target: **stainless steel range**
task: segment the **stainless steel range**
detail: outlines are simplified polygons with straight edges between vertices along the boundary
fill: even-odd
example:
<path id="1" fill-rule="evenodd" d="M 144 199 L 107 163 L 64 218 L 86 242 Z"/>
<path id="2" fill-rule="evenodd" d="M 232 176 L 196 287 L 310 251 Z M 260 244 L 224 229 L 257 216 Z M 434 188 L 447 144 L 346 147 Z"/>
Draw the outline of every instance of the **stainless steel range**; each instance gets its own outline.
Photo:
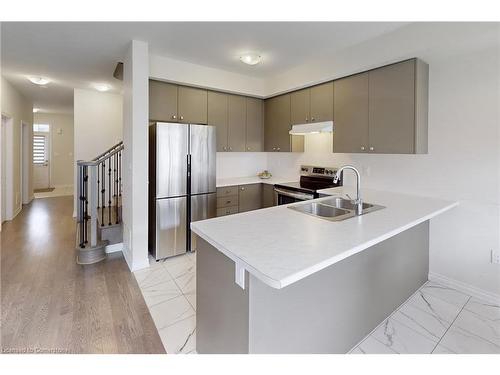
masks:
<path id="1" fill-rule="evenodd" d="M 308 200 L 317 198 L 320 196 L 318 190 L 334 187 L 342 186 L 342 174 L 336 184 L 333 180 L 336 172 L 338 168 L 330 167 L 308 166 L 302 165 L 300 171 L 301 176 L 299 182 L 295 182 L 283 183 L 274 185 L 275 199 L 275 205 L 281 205 L 295 202 Z"/>

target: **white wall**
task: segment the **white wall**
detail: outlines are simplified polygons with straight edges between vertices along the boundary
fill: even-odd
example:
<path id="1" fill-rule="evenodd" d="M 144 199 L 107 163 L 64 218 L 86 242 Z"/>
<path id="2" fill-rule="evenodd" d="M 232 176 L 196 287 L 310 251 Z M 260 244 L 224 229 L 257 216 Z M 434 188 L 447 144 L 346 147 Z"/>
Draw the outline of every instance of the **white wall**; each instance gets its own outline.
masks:
<path id="1" fill-rule="evenodd" d="M 58 187 L 73 186 L 74 160 L 74 133 L 73 114 L 68 114 L 36 113 L 34 116 L 34 123 L 39 124 L 49 124 L 51 127 L 50 150 L 50 183 L 52 187 Z"/>
<path id="2" fill-rule="evenodd" d="M 74 89 L 74 165 L 75 209 L 76 213 L 76 160 L 90 160 L 122 140 L 123 116 L 123 96 L 118 94 L 102 93 L 94 90 L 78 89 Z"/>
<path id="3" fill-rule="evenodd" d="M 22 123 L 27 124 L 31 140 L 33 122 L 32 103 L 13 87 L 3 76 L 0 81 L 2 81 L 1 110 L 2 114 L 12 120 L 6 130 L 5 149 L 7 171 L 6 188 L 7 197 L 6 208 L 6 215 L 9 220 L 13 218 L 22 208 L 21 165 L 21 135 Z M 32 182 L 32 171 L 30 167 L 29 179 L 27 184 L 29 196 L 32 197 L 33 193 Z M 28 155 L 31 161 L 31 149 Z"/>
<path id="4" fill-rule="evenodd" d="M 149 60 L 147 43 L 132 40 L 124 60 L 124 75 L 123 138 L 124 144 L 123 167 L 123 227 L 124 245 L 123 252 L 129 267 L 132 271 L 149 266 L 148 257 L 148 163 L 148 123 L 149 119 L 148 98 Z"/>
<path id="5" fill-rule="evenodd" d="M 500 95 L 499 26 L 491 24 L 414 24 L 336 55 L 330 62 L 318 61 L 313 65 L 300 67 L 284 74 L 272 82 L 276 91 L 335 76 L 342 75 L 402 58 L 417 56 L 430 64 L 429 98 L 429 153 L 425 155 L 386 155 L 330 154 L 331 140 L 327 135 L 306 139 L 306 152 L 302 154 L 268 154 L 268 167 L 272 173 L 297 170 L 300 163 L 314 163 L 335 166 L 351 163 L 363 170 L 363 186 L 379 189 L 460 201 L 459 207 L 431 221 L 430 256 L 430 272 L 500 295 L 500 265 L 490 264 L 490 250 L 500 248 L 500 136 L 499 113 Z M 352 179 L 348 179 L 347 184 L 352 184 Z"/>
<path id="6" fill-rule="evenodd" d="M 262 152 L 259 153 L 255 152 L 218 152 L 216 158 L 216 169 L 217 167 L 216 175 L 217 179 L 220 179 L 236 177 L 245 177 L 254 176 L 261 172 L 267 168 L 267 154 Z"/>

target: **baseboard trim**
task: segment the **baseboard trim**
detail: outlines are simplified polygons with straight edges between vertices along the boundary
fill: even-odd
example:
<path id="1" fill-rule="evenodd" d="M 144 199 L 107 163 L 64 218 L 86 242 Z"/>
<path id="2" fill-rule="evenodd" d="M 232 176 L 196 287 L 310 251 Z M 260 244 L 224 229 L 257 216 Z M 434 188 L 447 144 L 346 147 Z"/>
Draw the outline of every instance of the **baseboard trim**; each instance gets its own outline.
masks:
<path id="1" fill-rule="evenodd" d="M 108 254 L 118 252 L 122 252 L 123 250 L 123 242 L 119 243 L 108 245 L 105 248 L 105 253 Z"/>
<path id="2" fill-rule="evenodd" d="M 460 291 L 469 295 L 485 301 L 493 303 L 500 304 L 500 295 L 486 291 L 466 283 L 450 278 L 446 276 L 431 272 L 430 271 L 428 276 L 429 280 Z"/>

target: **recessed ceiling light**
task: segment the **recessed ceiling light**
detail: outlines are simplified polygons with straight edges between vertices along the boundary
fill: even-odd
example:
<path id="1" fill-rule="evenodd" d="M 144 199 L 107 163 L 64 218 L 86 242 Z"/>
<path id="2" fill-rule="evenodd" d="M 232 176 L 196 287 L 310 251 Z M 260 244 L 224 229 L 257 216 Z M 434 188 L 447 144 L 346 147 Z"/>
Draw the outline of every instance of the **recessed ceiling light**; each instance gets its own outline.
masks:
<path id="1" fill-rule="evenodd" d="M 261 62 L 262 61 L 262 57 L 259 54 L 255 53 L 247 53 L 240 56 L 240 61 L 246 64 L 251 65 L 255 65 Z"/>
<path id="2" fill-rule="evenodd" d="M 42 86 L 47 84 L 51 81 L 48 79 L 43 77 L 39 77 L 31 76 L 26 78 L 28 78 L 28 80 L 37 85 L 41 85 Z"/>
<path id="3" fill-rule="evenodd" d="M 36 113 L 40 111 L 40 109 L 38 108 L 33 108 L 33 113 Z"/>
<path id="4" fill-rule="evenodd" d="M 97 90 L 101 92 L 105 92 L 111 89 L 110 85 L 102 83 L 98 84 L 95 84 L 94 87 Z"/>

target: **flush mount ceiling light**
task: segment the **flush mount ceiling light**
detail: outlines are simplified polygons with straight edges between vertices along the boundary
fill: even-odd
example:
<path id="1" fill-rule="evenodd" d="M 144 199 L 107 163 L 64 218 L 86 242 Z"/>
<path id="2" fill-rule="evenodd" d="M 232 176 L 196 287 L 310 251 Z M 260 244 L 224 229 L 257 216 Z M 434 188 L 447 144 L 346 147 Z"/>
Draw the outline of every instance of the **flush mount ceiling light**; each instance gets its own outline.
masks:
<path id="1" fill-rule="evenodd" d="M 101 92 L 105 92 L 110 90 L 111 89 L 110 85 L 102 83 L 98 83 L 100 84 L 95 84 L 94 87 L 97 90 Z"/>
<path id="2" fill-rule="evenodd" d="M 240 61 L 246 64 L 251 65 L 255 65 L 261 62 L 262 60 L 262 56 L 256 53 L 246 53 L 240 56 Z"/>
<path id="3" fill-rule="evenodd" d="M 42 86 L 47 84 L 51 81 L 48 79 L 43 77 L 39 77 L 31 76 L 29 77 L 27 77 L 29 81 L 33 83 L 34 84 Z"/>

